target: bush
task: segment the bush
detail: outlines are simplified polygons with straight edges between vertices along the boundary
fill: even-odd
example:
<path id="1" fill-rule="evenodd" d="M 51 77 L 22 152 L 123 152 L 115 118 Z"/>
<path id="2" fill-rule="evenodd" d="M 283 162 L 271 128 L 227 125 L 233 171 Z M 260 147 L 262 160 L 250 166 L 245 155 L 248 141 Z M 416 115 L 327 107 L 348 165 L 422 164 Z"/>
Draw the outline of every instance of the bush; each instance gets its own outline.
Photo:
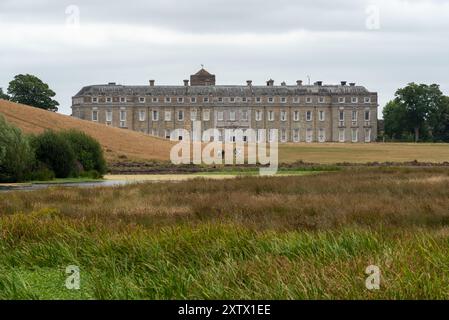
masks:
<path id="1" fill-rule="evenodd" d="M 35 181 L 49 181 L 54 179 L 55 177 L 55 173 L 51 170 L 47 168 L 47 167 L 43 165 L 39 165 L 39 166 L 35 168 L 31 174 L 30 173 L 29 179 Z"/>
<path id="2" fill-rule="evenodd" d="M 75 172 L 76 158 L 72 146 L 61 134 L 50 131 L 45 131 L 45 132 L 33 138 L 32 140 L 36 158 L 39 162 L 54 172 L 57 178 L 66 178 Z"/>
<path id="3" fill-rule="evenodd" d="M 23 181 L 26 179 L 30 172 L 34 162 L 34 158 L 33 151 L 30 145 L 29 139 L 23 135 L 20 129 L 7 123 L 5 119 L 0 114 L 0 181 L 5 182 L 18 182 Z"/>
<path id="4" fill-rule="evenodd" d="M 83 132 L 76 130 L 68 130 L 60 133 L 62 137 L 70 143 L 75 154 L 77 161 L 82 165 L 82 169 L 87 172 L 95 171 L 98 172 L 94 175 L 100 175 L 100 177 L 107 172 L 107 168 L 106 163 L 101 145 L 95 139 Z"/>

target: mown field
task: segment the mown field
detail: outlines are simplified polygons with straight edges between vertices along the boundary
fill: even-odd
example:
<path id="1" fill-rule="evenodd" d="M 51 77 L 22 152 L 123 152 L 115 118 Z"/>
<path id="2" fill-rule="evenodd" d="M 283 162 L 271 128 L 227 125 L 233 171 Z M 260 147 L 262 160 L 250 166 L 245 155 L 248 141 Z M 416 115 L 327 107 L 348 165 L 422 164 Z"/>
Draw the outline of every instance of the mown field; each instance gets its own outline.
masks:
<path id="1" fill-rule="evenodd" d="M 341 299 L 423 299 L 449 298 L 449 170 L 440 168 L 348 168 L 342 171 L 300 176 L 278 177 L 244 177 L 227 180 L 197 180 L 175 183 L 152 183 L 100 189 L 53 188 L 44 191 L 0 193 L 0 298 L 27 298 L 162 299 Z M 365 288 L 365 268 L 370 265 L 378 265 L 382 273 L 380 290 L 370 291 Z M 65 289 L 65 268 L 69 265 L 79 266 L 81 273 L 81 290 Z"/>

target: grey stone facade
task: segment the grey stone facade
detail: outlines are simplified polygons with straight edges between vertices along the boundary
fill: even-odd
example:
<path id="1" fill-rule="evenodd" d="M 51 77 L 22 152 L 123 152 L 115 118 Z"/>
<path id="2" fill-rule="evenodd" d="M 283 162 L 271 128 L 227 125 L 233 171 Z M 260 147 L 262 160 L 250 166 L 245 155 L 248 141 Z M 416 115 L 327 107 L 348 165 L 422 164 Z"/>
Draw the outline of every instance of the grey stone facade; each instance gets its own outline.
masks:
<path id="1" fill-rule="evenodd" d="M 83 87 L 72 99 L 72 116 L 109 125 L 133 130 L 161 137 L 168 137 L 172 130 L 181 128 L 191 130 L 193 121 L 197 120 L 201 121 L 202 130 L 217 128 L 221 133 L 225 129 L 267 129 L 266 135 L 259 138 L 269 140 L 269 129 L 279 129 L 279 142 L 371 142 L 377 139 L 377 92 L 369 92 L 366 88 L 343 82 L 338 85 L 327 85 L 317 82 L 312 85 L 303 85 L 301 81 L 297 81 L 296 85 L 274 85 L 274 81 L 270 80 L 263 86 L 254 86 L 250 80 L 244 85 L 215 85 L 215 76 L 203 69 L 190 77 L 196 85 L 189 85 L 188 80 L 184 80 L 184 86 L 158 86 L 152 79 L 147 86 L 127 86 L 110 83 L 106 85 L 95 85 Z"/>

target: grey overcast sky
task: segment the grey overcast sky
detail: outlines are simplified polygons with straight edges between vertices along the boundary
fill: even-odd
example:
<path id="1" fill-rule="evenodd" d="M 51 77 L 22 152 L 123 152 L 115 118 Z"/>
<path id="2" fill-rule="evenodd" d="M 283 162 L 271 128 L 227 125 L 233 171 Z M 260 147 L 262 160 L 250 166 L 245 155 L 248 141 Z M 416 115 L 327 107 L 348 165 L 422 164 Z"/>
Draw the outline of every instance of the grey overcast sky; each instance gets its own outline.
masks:
<path id="1" fill-rule="evenodd" d="M 123 84 L 147 84 L 149 79 L 155 79 L 157 84 L 179 84 L 202 65 L 216 75 L 218 84 L 242 84 L 251 79 L 256 84 L 262 84 L 271 77 L 278 84 L 283 81 L 292 84 L 299 79 L 335 83 L 344 80 L 366 86 L 370 90 L 378 92 L 381 107 L 393 97 L 396 89 L 410 82 L 439 83 L 443 92 L 449 95 L 449 0 L 316 0 L 312 1 L 286 0 L 132 0 L 126 1 L 58 0 L 0 0 L 0 86 L 6 90 L 9 82 L 16 74 L 25 73 L 36 74 L 56 91 L 61 113 L 70 114 L 71 97 L 84 85 L 112 82 Z"/>

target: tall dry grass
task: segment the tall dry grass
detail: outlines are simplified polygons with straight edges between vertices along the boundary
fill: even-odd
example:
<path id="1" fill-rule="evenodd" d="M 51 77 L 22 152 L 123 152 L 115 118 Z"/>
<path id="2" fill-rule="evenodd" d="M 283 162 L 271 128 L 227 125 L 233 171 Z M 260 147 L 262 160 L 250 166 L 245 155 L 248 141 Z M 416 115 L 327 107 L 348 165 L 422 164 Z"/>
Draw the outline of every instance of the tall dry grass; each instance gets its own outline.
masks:
<path id="1" fill-rule="evenodd" d="M 311 176 L 267 178 L 247 177 L 224 181 L 201 180 L 177 183 L 144 184 L 111 188 L 73 189 L 56 187 L 44 191 L 0 193 L 0 298 L 30 299 L 35 298 L 62 299 L 84 298 L 105 299 L 371 299 L 449 299 L 449 271 L 447 264 L 449 257 L 449 173 L 447 169 L 360 168 Z M 372 264 L 379 266 L 382 273 L 381 288 L 377 292 L 365 289 L 365 268 Z M 78 265 L 81 271 L 81 290 L 71 291 L 64 287 L 66 265 Z"/>

